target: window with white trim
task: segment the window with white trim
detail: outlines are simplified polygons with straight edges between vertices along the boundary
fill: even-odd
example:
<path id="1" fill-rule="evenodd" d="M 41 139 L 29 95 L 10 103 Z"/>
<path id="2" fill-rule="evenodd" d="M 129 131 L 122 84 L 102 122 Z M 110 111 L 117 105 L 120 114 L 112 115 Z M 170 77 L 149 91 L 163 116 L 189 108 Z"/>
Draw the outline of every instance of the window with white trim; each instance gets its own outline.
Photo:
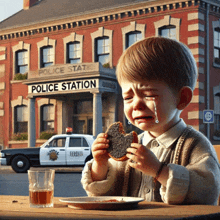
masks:
<path id="1" fill-rule="evenodd" d="M 214 31 L 214 62 L 220 64 L 220 28 L 215 28 Z"/>
<path id="2" fill-rule="evenodd" d="M 113 30 L 109 30 L 104 28 L 105 27 L 100 27 L 98 30 L 92 33 L 91 32 L 92 44 L 92 62 L 101 62 L 99 63 L 104 64 L 103 66 L 107 68 L 112 68 L 113 66 L 113 62 L 112 58 L 113 54 L 112 46 L 113 36 Z"/>
<path id="3" fill-rule="evenodd" d="M 220 138 L 220 92 L 219 92 L 215 94 L 214 97 L 214 136 L 215 136 L 219 138 Z"/>
<path id="4" fill-rule="evenodd" d="M 20 105 L 18 106 L 15 107 L 14 115 L 15 113 L 14 117 L 15 121 L 14 119 L 15 126 L 14 124 L 14 133 L 23 133 L 27 132 L 28 120 L 28 107 L 24 105 Z"/>
<path id="5" fill-rule="evenodd" d="M 130 47 L 132 45 L 136 42 L 142 39 L 143 37 L 141 31 L 133 31 L 126 34 L 126 48 Z"/>
<path id="6" fill-rule="evenodd" d="M 45 105 L 41 106 L 41 131 L 54 131 L 54 105 L 50 104 L 49 105 Z"/>
<path id="7" fill-rule="evenodd" d="M 47 47 L 42 47 L 41 50 L 41 66 L 42 68 L 50 66 L 54 64 L 54 50 L 52 46 L 45 46 Z"/>
<path id="8" fill-rule="evenodd" d="M 180 25 L 181 19 L 177 18 L 174 18 L 169 15 L 165 15 L 164 18 L 155 22 L 154 21 L 155 31 L 155 36 L 160 36 L 177 40 L 178 42 L 180 39 Z"/>
<path id="9" fill-rule="evenodd" d="M 81 51 L 80 42 L 76 41 L 72 42 L 71 42 L 67 44 L 67 63 L 75 64 L 76 63 L 80 63 L 81 59 Z"/>
<path id="10" fill-rule="evenodd" d="M 160 36 L 172 39 L 176 39 L 176 27 L 172 25 L 168 25 L 170 26 L 164 26 L 160 28 L 159 29 L 159 34 Z"/>
<path id="11" fill-rule="evenodd" d="M 23 74 L 27 72 L 28 70 L 28 51 L 26 50 L 20 50 L 16 52 L 16 73 L 20 73 Z"/>
<path id="12" fill-rule="evenodd" d="M 106 64 L 109 64 L 110 60 L 110 50 L 109 37 L 103 36 L 105 37 L 97 38 L 96 41 L 96 60 L 94 61 L 99 62 L 103 65 Z"/>

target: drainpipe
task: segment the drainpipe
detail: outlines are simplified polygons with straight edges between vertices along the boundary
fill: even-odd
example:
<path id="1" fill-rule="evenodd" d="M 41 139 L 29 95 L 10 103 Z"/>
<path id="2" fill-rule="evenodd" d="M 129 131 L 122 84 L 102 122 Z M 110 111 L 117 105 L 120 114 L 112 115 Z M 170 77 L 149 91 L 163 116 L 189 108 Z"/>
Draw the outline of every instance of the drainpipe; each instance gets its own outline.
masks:
<path id="1" fill-rule="evenodd" d="M 210 87 L 209 89 L 210 85 L 210 63 L 209 50 L 210 52 L 209 43 L 209 16 L 210 4 L 208 3 L 207 2 L 206 19 L 206 65 L 207 63 L 206 68 L 206 78 L 207 76 L 206 80 L 207 84 L 206 82 L 207 87 L 206 88 L 207 92 L 206 90 L 207 97 L 206 104 L 208 111 L 210 108 Z M 207 138 L 210 139 L 210 123 L 207 123 Z"/>

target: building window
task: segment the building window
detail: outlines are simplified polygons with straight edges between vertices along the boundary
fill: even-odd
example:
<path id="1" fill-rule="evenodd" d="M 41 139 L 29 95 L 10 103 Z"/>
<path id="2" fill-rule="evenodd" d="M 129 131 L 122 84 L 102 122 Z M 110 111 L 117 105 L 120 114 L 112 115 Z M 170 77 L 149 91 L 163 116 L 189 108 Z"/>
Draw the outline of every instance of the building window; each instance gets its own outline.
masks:
<path id="1" fill-rule="evenodd" d="M 136 42 L 142 39 L 142 33 L 139 31 L 133 31 L 135 32 L 130 32 L 126 34 L 126 48 L 130 47 L 132 45 Z"/>
<path id="2" fill-rule="evenodd" d="M 54 105 L 43 105 L 41 108 L 41 120 L 42 118 L 41 127 L 41 131 L 54 131 Z"/>
<path id="3" fill-rule="evenodd" d="M 170 26 L 166 26 L 159 28 L 159 34 L 160 36 L 172 39 L 176 39 L 176 27 L 172 25 L 168 25 Z"/>
<path id="4" fill-rule="evenodd" d="M 67 46 L 67 63 L 75 64 L 76 63 L 80 63 L 81 55 L 81 53 L 80 42 L 75 41 L 75 42 L 68 43 Z"/>
<path id="5" fill-rule="evenodd" d="M 219 92 L 215 94 L 214 97 L 214 136 L 217 136 L 215 137 L 220 138 L 220 92 Z"/>
<path id="6" fill-rule="evenodd" d="M 216 130 L 219 134 L 220 137 L 220 114 L 216 114 L 214 116 L 216 117 L 214 118 L 215 124 L 215 132 Z"/>
<path id="7" fill-rule="evenodd" d="M 106 64 L 109 64 L 110 60 L 110 50 L 109 37 L 103 37 L 101 38 L 97 38 L 96 41 L 96 60 L 94 61 L 99 62 L 103 65 Z"/>
<path id="8" fill-rule="evenodd" d="M 41 66 L 42 68 L 47 67 L 53 65 L 54 61 L 54 50 L 52 46 L 49 46 L 41 48 Z"/>
<path id="9" fill-rule="evenodd" d="M 28 52 L 27 50 L 24 50 L 16 52 L 16 73 L 20 73 L 23 74 L 27 72 L 28 70 Z"/>
<path id="10" fill-rule="evenodd" d="M 214 31 L 214 59 L 215 63 L 216 63 L 220 64 L 220 28 L 215 28 Z"/>
<path id="11" fill-rule="evenodd" d="M 15 121 L 15 127 L 14 132 L 17 133 L 22 133 L 27 132 L 28 118 L 28 107 L 24 105 L 19 106 L 15 107 L 15 117 L 14 115 Z"/>

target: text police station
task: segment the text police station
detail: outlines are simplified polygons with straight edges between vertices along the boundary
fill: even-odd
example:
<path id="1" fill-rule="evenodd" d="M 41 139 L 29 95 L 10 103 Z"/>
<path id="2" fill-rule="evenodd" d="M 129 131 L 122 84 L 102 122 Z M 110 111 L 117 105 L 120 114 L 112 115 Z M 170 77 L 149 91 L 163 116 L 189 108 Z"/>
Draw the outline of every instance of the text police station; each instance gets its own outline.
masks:
<path id="1" fill-rule="evenodd" d="M 95 79 L 91 80 L 82 80 L 70 81 L 54 83 L 50 83 L 33 85 L 29 86 L 31 87 L 31 93 L 45 93 L 56 92 L 74 90 L 79 90 L 88 89 L 97 88 L 97 80 Z"/>

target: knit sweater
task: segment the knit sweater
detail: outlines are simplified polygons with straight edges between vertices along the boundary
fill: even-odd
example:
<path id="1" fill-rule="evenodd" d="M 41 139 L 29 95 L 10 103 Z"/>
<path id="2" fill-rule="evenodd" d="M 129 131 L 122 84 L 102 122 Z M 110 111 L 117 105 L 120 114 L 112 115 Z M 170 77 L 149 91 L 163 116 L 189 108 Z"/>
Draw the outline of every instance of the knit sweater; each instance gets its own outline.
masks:
<path id="1" fill-rule="evenodd" d="M 184 196 L 184 198 L 172 200 L 168 198 L 164 201 L 159 190 L 160 186 L 157 186 L 156 189 L 149 192 L 154 194 L 155 201 L 162 201 L 171 204 L 205 204 L 216 205 L 217 203 L 220 191 L 220 166 L 214 148 L 205 136 L 191 127 L 187 127 L 178 139 L 167 162 L 176 166 L 180 166 L 188 171 L 190 182 L 187 191 Z M 142 172 L 132 168 L 128 165 L 128 161 L 122 162 L 109 159 L 109 171 L 106 180 L 93 182 L 91 176 L 91 167 L 92 161 L 88 162 L 83 171 L 81 182 L 88 195 L 91 196 L 131 196 L 137 197 L 139 192 L 142 178 Z M 139 135 L 139 140 L 141 140 L 143 134 Z M 181 182 L 177 182 L 176 185 L 181 184 Z M 170 198 L 174 198 L 171 195 Z"/>

